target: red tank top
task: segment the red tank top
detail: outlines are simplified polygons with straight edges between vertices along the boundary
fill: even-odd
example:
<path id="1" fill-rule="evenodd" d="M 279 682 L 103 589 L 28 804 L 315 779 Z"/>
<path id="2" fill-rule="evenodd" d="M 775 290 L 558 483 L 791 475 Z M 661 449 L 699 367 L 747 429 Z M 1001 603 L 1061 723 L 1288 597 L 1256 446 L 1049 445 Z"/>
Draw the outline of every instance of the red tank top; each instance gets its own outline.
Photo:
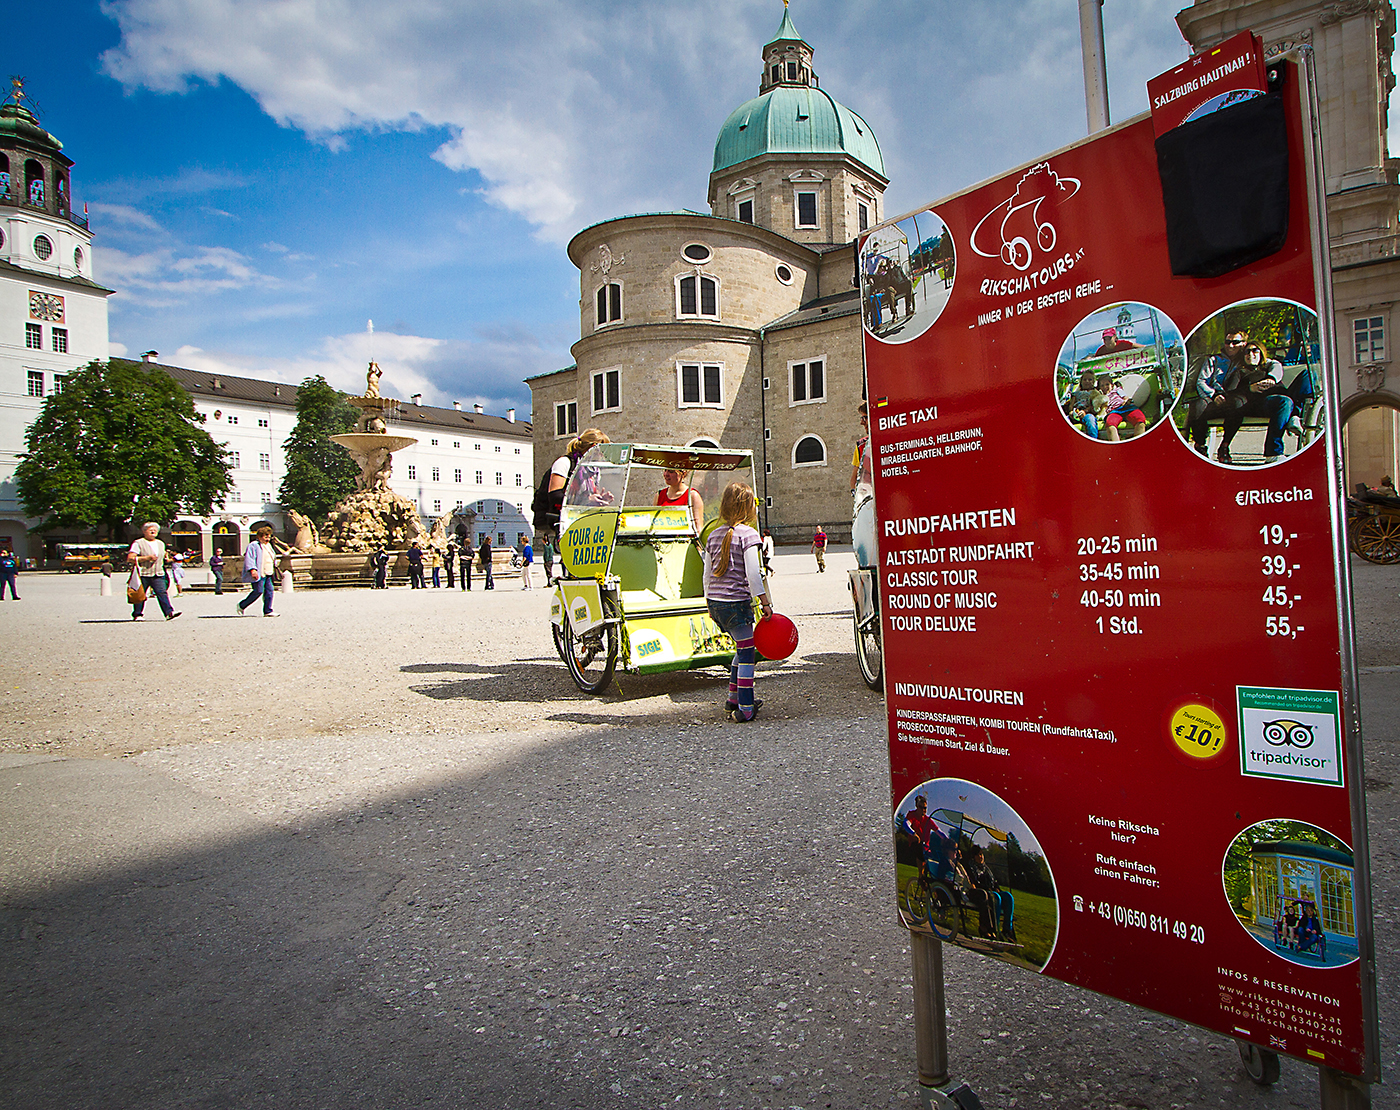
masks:
<path id="1" fill-rule="evenodd" d="M 688 505 L 688 501 L 691 491 L 689 486 L 675 498 L 670 497 L 667 487 L 658 492 L 656 505 L 660 506 L 669 506 Z"/>

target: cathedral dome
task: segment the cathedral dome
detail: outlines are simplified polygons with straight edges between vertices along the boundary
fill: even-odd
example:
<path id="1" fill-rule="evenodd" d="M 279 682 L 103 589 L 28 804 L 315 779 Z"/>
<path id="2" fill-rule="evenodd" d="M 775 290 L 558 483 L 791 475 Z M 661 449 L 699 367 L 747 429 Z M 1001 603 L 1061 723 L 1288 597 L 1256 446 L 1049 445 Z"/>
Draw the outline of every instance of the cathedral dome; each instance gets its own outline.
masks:
<path id="1" fill-rule="evenodd" d="M 713 171 L 719 171 L 768 153 L 843 153 L 885 177 L 883 158 L 874 132 L 864 119 L 819 88 L 778 86 L 740 106 L 726 119 L 715 145 Z"/>

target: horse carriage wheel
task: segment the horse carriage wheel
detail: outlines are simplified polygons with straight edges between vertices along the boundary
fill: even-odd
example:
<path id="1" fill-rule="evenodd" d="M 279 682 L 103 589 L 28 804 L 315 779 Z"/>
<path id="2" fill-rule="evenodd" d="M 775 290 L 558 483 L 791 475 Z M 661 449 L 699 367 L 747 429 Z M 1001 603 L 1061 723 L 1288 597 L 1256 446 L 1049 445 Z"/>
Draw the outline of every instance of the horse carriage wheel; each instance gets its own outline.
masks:
<path id="1" fill-rule="evenodd" d="M 1365 560 L 1379 564 L 1392 564 L 1400 561 L 1400 516 L 1378 514 L 1355 518 L 1348 524 L 1348 535 L 1352 549 Z"/>

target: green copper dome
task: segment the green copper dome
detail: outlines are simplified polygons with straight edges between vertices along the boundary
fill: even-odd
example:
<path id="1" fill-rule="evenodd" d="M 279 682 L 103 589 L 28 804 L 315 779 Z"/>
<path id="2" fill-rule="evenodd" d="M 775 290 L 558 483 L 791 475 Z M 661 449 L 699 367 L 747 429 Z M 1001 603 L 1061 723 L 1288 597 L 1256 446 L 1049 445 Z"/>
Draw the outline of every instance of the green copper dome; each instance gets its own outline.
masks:
<path id="1" fill-rule="evenodd" d="M 884 178 L 885 168 L 878 142 L 867 121 L 819 88 L 785 86 L 776 87 L 738 107 L 723 124 L 715 146 L 713 171 L 719 171 L 767 153 L 845 153 Z"/>

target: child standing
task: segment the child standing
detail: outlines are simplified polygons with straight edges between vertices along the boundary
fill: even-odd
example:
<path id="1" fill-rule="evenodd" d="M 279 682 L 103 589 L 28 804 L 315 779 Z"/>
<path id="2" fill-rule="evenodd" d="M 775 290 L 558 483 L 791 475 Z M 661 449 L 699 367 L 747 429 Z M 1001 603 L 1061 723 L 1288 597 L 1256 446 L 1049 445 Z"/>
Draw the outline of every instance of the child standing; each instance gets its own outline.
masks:
<path id="1" fill-rule="evenodd" d="M 756 498 L 750 486 L 736 482 L 729 485 L 723 493 L 719 512 L 720 526 L 713 529 L 704 549 L 705 591 L 709 614 L 719 628 L 731 636 L 737 648 L 731 668 L 729 691 L 725 707 L 730 719 L 740 722 L 752 721 L 758 707 L 753 695 L 755 651 L 753 633 L 753 599 L 759 600 L 764 621 L 773 614 L 762 574 L 760 554 L 761 540 L 757 530 Z"/>

